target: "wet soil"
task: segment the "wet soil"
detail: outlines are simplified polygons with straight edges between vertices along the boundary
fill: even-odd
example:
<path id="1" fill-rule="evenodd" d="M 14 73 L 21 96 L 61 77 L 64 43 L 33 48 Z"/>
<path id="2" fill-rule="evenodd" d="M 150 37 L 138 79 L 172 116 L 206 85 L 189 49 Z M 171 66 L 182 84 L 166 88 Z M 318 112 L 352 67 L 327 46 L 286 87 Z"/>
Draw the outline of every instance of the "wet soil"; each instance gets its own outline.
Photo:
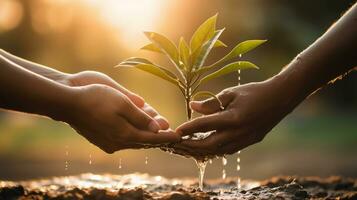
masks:
<path id="1" fill-rule="evenodd" d="M 106 175 L 83 174 L 78 176 L 56 177 L 48 179 L 15 182 L 5 181 L 0 181 L 0 200 L 5 199 L 56 199 L 77 200 L 82 199 L 99 200 L 128 200 L 151 199 L 174 200 L 199 199 L 197 200 L 220 199 L 247 199 L 251 200 L 258 199 L 357 199 L 357 179 L 345 178 L 335 176 L 327 178 L 311 177 L 274 177 L 270 179 L 262 181 L 242 180 L 242 190 L 237 190 L 235 179 L 215 180 L 207 180 L 204 185 L 205 187 L 204 192 L 197 190 L 197 181 L 193 179 L 169 179 L 159 176 L 150 176 L 146 174 Z"/>

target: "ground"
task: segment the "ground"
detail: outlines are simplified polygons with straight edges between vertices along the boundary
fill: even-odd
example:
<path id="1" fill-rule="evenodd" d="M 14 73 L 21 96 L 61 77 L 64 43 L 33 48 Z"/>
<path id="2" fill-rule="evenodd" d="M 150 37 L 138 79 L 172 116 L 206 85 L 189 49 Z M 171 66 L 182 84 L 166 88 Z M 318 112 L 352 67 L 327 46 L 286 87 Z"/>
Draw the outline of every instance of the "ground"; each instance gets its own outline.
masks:
<path id="1" fill-rule="evenodd" d="M 107 174 L 102 175 L 86 174 L 82 174 L 77 176 L 59 177 L 55 177 L 48 179 L 35 180 L 15 182 L 5 181 L 0 182 L 0 200 L 5 199 L 66 199 L 70 200 L 85 199 L 125 200 L 148 199 L 178 200 L 189 199 L 272 199 L 357 199 L 357 179 L 345 178 L 335 176 L 326 178 L 310 177 L 274 177 L 270 179 L 262 181 L 242 180 L 242 190 L 237 190 L 235 179 L 215 180 L 206 180 L 204 192 L 197 190 L 197 182 L 193 179 L 167 179 L 160 176 L 150 176 L 146 174 L 111 175 Z"/>

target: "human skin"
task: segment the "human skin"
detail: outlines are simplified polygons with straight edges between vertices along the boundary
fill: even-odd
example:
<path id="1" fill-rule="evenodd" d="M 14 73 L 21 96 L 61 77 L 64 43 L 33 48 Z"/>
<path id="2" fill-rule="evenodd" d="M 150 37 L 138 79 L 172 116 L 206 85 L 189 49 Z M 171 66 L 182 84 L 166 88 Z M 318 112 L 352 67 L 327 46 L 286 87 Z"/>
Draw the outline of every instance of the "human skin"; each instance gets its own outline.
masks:
<path id="1" fill-rule="evenodd" d="M 152 107 L 147 103 L 145 102 L 143 98 L 136 94 L 128 90 L 115 81 L 107 75 L 96 71 L 84 71 L 77 73 L 71 74 L 62 72 L 46 66 L 24 59 L 9 53 L 4 50 L 0 49 L 0 55 L 26 69 L 37 74 L 67 86 L 73 87 L 84 86 L 94 84 L 101 84 L 109 86 L 117 90 L 127 96 L 134 104 L 140 108 L 146 113 L 155 119 L 159 124 L 161 128 L 165 130 L 169 128 L 169 124 L 167 120 L 162 116 Z"/>
<path id="2" fill-rule="evenodd" d="M 187 155 L 199 158 L 210 156 L 219 156 L 227 154 L 232 154 L 248 146 L 256 143 L 262 141 L 266 134 L 280 122 L 283 118 L 295 109 L 307 97 L 326 85 L 356 69 L 357 63 L 357 4 L 356 4 L 347 12 L 318 39 L 299 55 L 278 74 L 267 80 L 262 82 L 258 82 L 225 89 L 217 95 L 222 102 L 225 109 L 221 111 L 218 102 L 214 99 L 210 99 L 203 101 L 193 101 L 190 105 L 193 110 L 204 115 L 180 125 L 175 131 L 182 136 L 191 135 L 195 133 L 216 130 L 212 135 L 202 140 L 185 140 L 181 143 L 174 146 L 174 151 L 179 154 Z"/>
<path id="3" fill-rule="evenodd" d="M 166 120 L 158 115 L 157 112 L 144 102 L 142 98 L 132 93 L 125 89 L 108 77 L 100 73 L 92 72 L 85 72 L 72 75 L 53 71 L 49 68 L 35 68 L 40 66 L 23 63 L 18 60 L 12 61 L 9 54 L 5 58 L 3 50 L 0 59 L 0 108 L 24 112 L 46 116 L 58 121 L 66 122 L 89 141 L 108 153 L 112 153 L 118 150 L 129 148 L 147 148 L 179 141 L 181 137 L 169 131 L 161 131 L 168 128 L 168 124 Z"/>

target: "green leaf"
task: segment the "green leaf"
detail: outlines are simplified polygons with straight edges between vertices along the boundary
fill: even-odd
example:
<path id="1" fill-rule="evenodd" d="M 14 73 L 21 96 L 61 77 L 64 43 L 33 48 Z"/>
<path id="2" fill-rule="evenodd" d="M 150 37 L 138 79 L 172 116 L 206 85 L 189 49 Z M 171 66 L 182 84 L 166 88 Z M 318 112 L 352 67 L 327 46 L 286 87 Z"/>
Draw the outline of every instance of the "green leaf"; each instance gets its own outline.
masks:
<path id="1" fill-rule="evenodd" d="M 190 50 L 188 45 L 182 36 L 180 39 L 179 45 L 179 49 L 180 59 L 183 63 L 187 71 L 188 69 L 189 71 L 190 65 L 190 61 L 189 63 L 190 57 Z"/>
<path id="2" fill-rule="evenodd" d="M 250 62 L 246 61 L 237 61 L 239 62 L 234 62 L 229 64 L 218 70 L 206 76 L 199 81 L 199 85 L 212 79 L 228 74 L 235 71 L 240 70 L 252 68 L 259 69 L 256 65 Z"/>
<path id="3" fill-rule="evenodd" d="M 215 31 L 215 32 L 212 38 L 211 38 L 200 48 L 199 48 L 193 53 L 192 60 L 194 63 L 193 67 L 197 69 L 200 68 L 202 66 L 212 48 L 214 47 L 214 45 L 222 33 L 225 29 L 223 27 L 223 29 Z"/>
<path id="4" fill-rule="evenodd" d="M 217 40 L 214 45 L 214 48 L 221 47 L 227 47 L 227 45 L 220 40 Z"/>
<path id="5" fill-rule="evenodd" d="M 148 44 L 144 46 L 141 48 L 139 49 L 145 50 L 152 51 L 154 52 L 163 54 L 163 53 L 160 48 L 155 45 L 156 44 L 151 43 L 149 44 Z"/>
<path id="6" fill-rule="evenodd" d="M 224 109 L 223 105 L 220 99 L 214 94 L 208 91 L 199 91 L 201 92 L 197 92 L 194 96 L 193 94 L 193 99 L 197 99 L 196 98 L 201 96 L 202 97 L 212 97 L 218 101 L 220 105 L 221 110 L 225 110 Z"/>
<path id="7" fill-rule="evenodd" d="M 179 60 L 179 54 L 176 47 L 174 43 L 164 36 L 160 34 L 153 32 L 144 32 L 148 39 L 163 52 L 167 55 L 174 65 L 179 68 L 180 67 Z"/>
<path id="8" fill-rule="evenodd" d="M 130 57 L 132 58 L 129 58 L 123 61 L 116 66 L 114 67 L 123 66 L 130 66 L 140 64 L 153 64 L 152 62 L 144 58 L 134 57 Z"/>
<path id="9" fill-rule="evenodd" d="M 154 64 L 150 64 L 140 63 L 141 64 L 131 65 L 125 65 L 119 64 L 119 66 L 124 67 L 133 67 L 144 71 L 161 78 L 172 83 L 176 85 L 179 85 L 179 81 L 178 79 L 173 73 L 166 69 L 155 65 Z"/>
<path id="10" fill-rule="evenodd" d="M 200 47 L 210 38 L 214 35 L 216 25 L 217 15 L 217 14 L 208 19 L 201 25 L 199 27 L 195 32 L 192 37 L 190 42 L 191 52 L 194 52 Z"/>
<path id="11" fill-rule="evenodd" d="M 248 40 L 238 44 L 237 46 L 232 49 L 232 51 L 225 56 L 220 60 L 213 64 L 212 66 L 215 66 L 220 64 L 229 60 L 240 56 L 247 52 L 252 50 L 257 47 L 266 42 L 268 40 Z"/>

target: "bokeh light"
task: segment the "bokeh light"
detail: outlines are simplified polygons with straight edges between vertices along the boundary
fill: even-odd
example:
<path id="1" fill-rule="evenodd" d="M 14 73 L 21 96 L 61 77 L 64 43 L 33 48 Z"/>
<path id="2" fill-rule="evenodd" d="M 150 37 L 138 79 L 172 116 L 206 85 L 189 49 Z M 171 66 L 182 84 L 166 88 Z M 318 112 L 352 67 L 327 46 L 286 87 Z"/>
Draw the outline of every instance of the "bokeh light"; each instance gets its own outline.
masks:
<path id="1" fill-rule="evenodd" d="M 1 0 L 0 3 L 0 32 L 4 31 L 8 31 L 13 29 L 17 27 L 20 23 L 22 19 L 23 15 L 23 9 L 22 4 L 21 4 L 16 0 Z"/>

